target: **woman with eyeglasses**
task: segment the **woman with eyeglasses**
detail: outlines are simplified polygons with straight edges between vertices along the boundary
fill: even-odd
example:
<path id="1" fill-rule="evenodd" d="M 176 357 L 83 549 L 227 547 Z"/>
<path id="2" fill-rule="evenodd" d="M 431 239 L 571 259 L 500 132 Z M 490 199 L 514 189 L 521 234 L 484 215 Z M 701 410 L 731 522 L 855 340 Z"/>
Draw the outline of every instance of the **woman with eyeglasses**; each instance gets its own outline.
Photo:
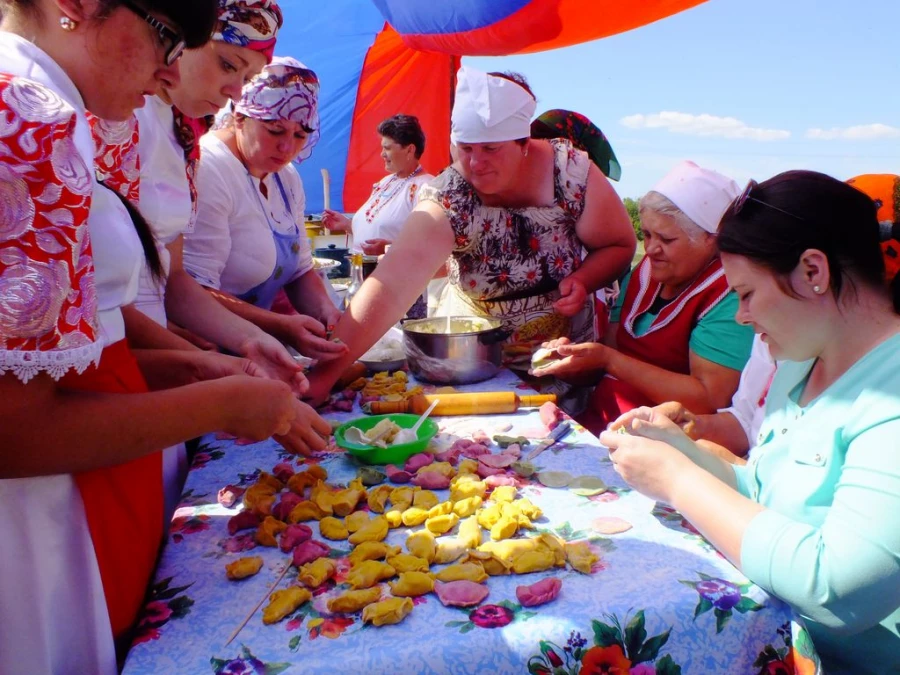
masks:
<path id="1" fill-rule="evenodd" d="M 900 283 L 886 284 L 876 207 L 865 193 L 827 176 L 809 171 L 791 171 L 757 185 L 753 181 L 725 213 L 718 230 L 718 243 L 727 279 L 740 298 L 736 320 L 755 329 L 780 364 L 768 394 L 760 444 L 746 466 L 733 466 L 701 451 L 671 420 L 645 407 L 625 415 L 600 437 L 622 477 L 640 492 L 674 507 L 751 580 L 792 606 L 805 622 L 826 673 L 884 673 L 900 671 L 900 456 L 897 450 L 900 416 Z"/>
<path id="2" fill-rule="evenodd" d="M 151 269 L 159 266 L 151 237 L 116 195 L 93 180 L 93 145 L 85 109 L 111 120 L 125 120 L 159 85 L 176 86 L 179 72 L 173 63 L 181 43 L 197 48 L 209 38 L 215 16 L 214 3 L 159 0 L 139 5 L 119 2 L 61 3 L 51 0 L 10 0 L 0 4 L 0 110 L 6 131 L 0 139 L 0 401 L 0 504 L 4 516 L 0 528 L 0 671 L 7 673 L 116 673 L 116 644 L 124 648 L 151 577 L 162 536 L 162 447 L 218 429 L 259 439 L 287 431 L 300 408 L 286 384 L 258 378 L 232 377 L 150 394 L 124 337 L 124 322 L 109 293 L 117 292 L 122 305 L 134 299 L 143 258 Z"/>
<path id="3" fill-rule="evenodd" d="M 749 356 L 752 342 L 752 330 L 733 321 L 738 298 L 729 288 L 718 256 L 715 233 L 720 217 L 738 191 L 738 186 L 728 177 L 686 161 L 676 166 L 640 201 L 641 227 L 644 234 L 645 255 L 624 282 L 603 343 L 572 344 L 564 338 L 545 345 L 560 357 L 533 372 L 537 375 L 552 375 L 569 381 L 596 383 L 588 409 L 579 420 L 597 433 L 623 413 L 635 407 L 677 400 L 696 413 L 711 412 L 728 405 L 738 385 L 740 373 Z"/>
<path id="4" fill-rule="evenodd" d="M 196 169 L 200 155 L 199 139 L 209 126 L 208 119 L 231 99 L 239 99 L 242 87 L 272 59 L 282 14 L 275 0 L 217 0 L 217 17 L 212 39 L 202 47 L 186 50 L 179 61 L 180 79 L 171 83 L 162 83 L 137 114 L 130 133 L 102 134 L 100 125 L 94 125 L 100 156 L 110 159 L 102 163 L 107 184 L 125 195 L 139 196 L 136 204 L 148 221 L 156 239 L 162 263 L 162 274 L 155 278 L 147 270 L 142 274 L 137 301 L 124 313 L 132 346 L 179 349 L 190 346 L 165 329 L 170 321 L 205 340 L 251 361 L 262 375 L 287 382 L 298 395 L 307 387 L 300 367 L 276 338 L 222 306 L 186 272 L 182 263 L 183 233 L 193 230 L 197 209 Z M 313 410 L 304 404 L 294 425 L 281 441 L 291 450 L 303 452 L 324 447 L 312 429 L 323 422 Z M 180 446 L 165 451 L 166 513 L 171 513 L 179 498 L 187 469 L 186 451 Z"/>
<path id="5" fill-rule="evenodd" d="M 305 199 L 301 178 L 291 162 L 309 157 L 319 137 L 318 93 L 319 83 L 316 74 L 294 58 L 277 57 L 243 89 L 243 94 L 222 128 L 205 135 L 201 140 L 202 156 L 197 175 L 199 204 L 197 224 L 184 240 L 184 264 L 189 273 L 232 311 L 297 349 L 303 355 L 325 361 L 346 353 L 346 346 L 326 339 L 327 327 L 336 324 L 341 315 L 314 269 L 311 251 L 303 226 Z M 275 297 L 283 288 L 298 313 L 287 315 L 270 311 Z"/>

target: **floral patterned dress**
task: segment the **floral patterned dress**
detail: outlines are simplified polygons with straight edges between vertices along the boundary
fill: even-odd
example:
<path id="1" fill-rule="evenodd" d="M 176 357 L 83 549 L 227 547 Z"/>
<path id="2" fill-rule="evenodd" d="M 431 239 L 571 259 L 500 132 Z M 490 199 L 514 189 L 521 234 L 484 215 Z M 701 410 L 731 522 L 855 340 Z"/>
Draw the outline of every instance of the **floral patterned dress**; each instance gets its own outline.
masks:
<path id="1" fill-rule="evenodd" d="M 420 191 L 419 201 L 430 200 L 440 205 L 449 219 L 455 238 L 453 253 L 449 261 L 449 286 L 437 311 L 438 315 L 474 315 L 498 318 L 511 333 L 505 348 L 506 366 L 527 368 L 533 348 L 542 342 L 563 336 L 578 342 L 595 340 L 593 303 L 588 301 L 575 317 L 565 317 L 555 312 L 552 305 L 559 297 L 558 283 L 580 267 L 585 251 L 574 229 L 583 211 L 590 161 L 586 153 L 576 150 L 567 140 L 555 139 L 550 142 L 554 152 L 554 201 L 551 205 L 514 209 L 483 205 L 473 187 L 451 166 Z"/>

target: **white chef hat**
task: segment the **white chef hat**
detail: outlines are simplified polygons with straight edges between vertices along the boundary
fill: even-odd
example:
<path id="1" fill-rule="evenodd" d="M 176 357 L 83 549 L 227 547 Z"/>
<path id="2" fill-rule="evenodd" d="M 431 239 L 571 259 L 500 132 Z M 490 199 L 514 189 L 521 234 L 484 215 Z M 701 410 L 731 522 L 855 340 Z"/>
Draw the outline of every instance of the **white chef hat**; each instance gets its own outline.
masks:
<path id="1" fill-rule="evenodd" d="M 651 189 L 665 196 L 697 225 L 708 233 L 717 233 L 719 222 L 732 201 L 740 194 L 741 190 L 737 183 L 729 177 L 714 171 L 702 168 L 692 161 L 682 161 Z"/>
<path id="2" fill-rule="evenodd" d="M 516 82 L 490 75 L 467 66 L 462 66 L 457 73 L 457 84 L 451 120 L 451 140 L 454 144 L 510 141 L 530 137 L 530 122 L 536 108 L 536 102 L 533 96 Z"/>

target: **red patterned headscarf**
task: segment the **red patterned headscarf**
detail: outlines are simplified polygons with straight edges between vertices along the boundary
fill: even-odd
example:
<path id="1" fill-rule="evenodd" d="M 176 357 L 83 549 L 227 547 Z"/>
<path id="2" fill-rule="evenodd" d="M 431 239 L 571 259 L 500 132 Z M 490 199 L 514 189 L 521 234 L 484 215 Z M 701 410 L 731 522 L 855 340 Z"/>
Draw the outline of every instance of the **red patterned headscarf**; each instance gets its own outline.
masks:
<path id="1" fill-rule="evenodd" d="M 283 17 L 280 9 L 275 0 L 219 0 L 218 21 L 212 39 L 247 48 L 265 54 L 268 62 L 272 61 L 278 31 L 283 23 Z"/>
<path id="2" fill-rule="evenodd" d="M 900 271 L 900 242 L 894 236 L 893 232 L 900 228 L 900 176 L 892 174 L 865 174 L 850 179 L 846 182 L 863 192 L 873 200 L 877 209 L 877 217 L 882 227 L 883 240 L 881 245 L 886 269 L 886 280 L 889 284 Z"/>

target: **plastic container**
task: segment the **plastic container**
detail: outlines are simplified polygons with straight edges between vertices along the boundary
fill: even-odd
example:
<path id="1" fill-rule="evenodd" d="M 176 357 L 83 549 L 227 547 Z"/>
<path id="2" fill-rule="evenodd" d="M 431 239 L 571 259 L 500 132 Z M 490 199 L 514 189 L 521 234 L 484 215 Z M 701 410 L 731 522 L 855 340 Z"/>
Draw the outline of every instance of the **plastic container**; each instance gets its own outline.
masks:
<path id="1" fill-rule="evenodd" d="M 361 445 L 347 441 L 344 435 L 348 427 L 355 427 L 364 433 L 372 428 L 382 420 L 386 418 L 390 419 L 401 428 L 412 428 L 419 419 L 419 415 L 396 413 L 388 415 L 369 416 L 350 421 L 340 426 L 335 432 L 335 443 L 362 462 L 368 464 L 392 464 L 401 465 L 412 455 L 425 451 L 429 442 L 439 431 L 438 424 L 430 418 L 425 420 L 418 430 L 418 439 L 413 442 L 397 445 L 389 445 L 385 448 Z"/>

